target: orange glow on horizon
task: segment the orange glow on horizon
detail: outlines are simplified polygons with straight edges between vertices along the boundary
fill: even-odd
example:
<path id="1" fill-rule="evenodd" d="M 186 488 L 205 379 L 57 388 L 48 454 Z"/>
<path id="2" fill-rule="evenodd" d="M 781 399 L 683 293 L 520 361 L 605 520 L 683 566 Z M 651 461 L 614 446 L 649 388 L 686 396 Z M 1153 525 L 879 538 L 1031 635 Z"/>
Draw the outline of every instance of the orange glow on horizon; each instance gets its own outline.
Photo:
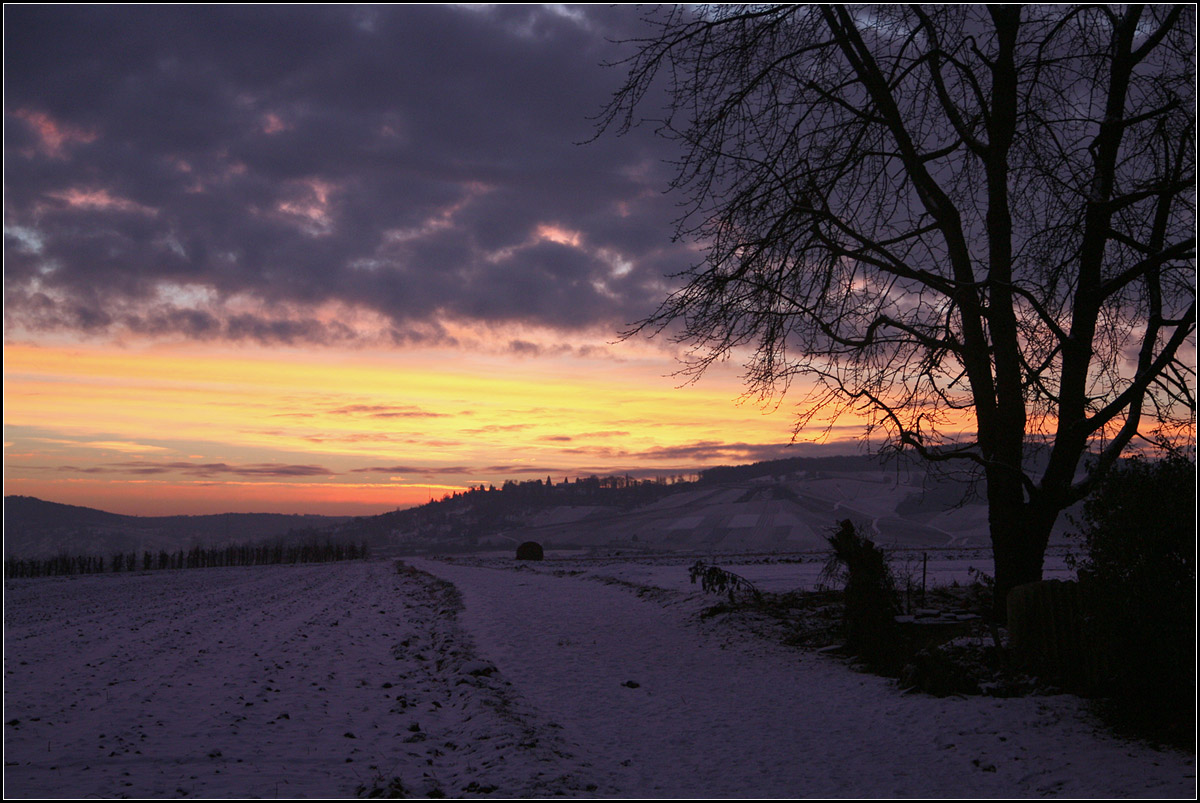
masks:
<path id="1" fill-rule="evenodd" d="M 55 480 L 20 479 L 6 481 L 5 495 L 24 495 L 127 515 L 151 516 L 200 515 L 222 512 L 255 513 L 301 513 L 338 516 L 365 516 L 425 503 L 449 493 L 465 491 L 468 487 L 413 486 L 384 483 L 297 483 L 253 482 L 188 483 L 184 482 L 107 481 L 84 479 Z"/>
<path id="2" fill-rule="evenodd" d="M 134 348 L 100 344 L 41 346 L 14 343 L 5 348 L 6 491 L 122 512 L 218 512 L 236 509 L 283 512 L 378 512 L 424 502 L 465 487 L 554 474 L 581 476 L 637 470 L 682 472 L 710 465 L 754 462 L 788 441 L 791 431 L 787 411 L 768 415 L 755 405 L 737 405 L 741 383 L 729 370 L 682 389 L 668 374 L 677 366 L 662 355 L 630 348 L 628 358 L 564 356 L 527 359 L 511 354 L 430 348 L 403 352 L 161 345 Z"/>

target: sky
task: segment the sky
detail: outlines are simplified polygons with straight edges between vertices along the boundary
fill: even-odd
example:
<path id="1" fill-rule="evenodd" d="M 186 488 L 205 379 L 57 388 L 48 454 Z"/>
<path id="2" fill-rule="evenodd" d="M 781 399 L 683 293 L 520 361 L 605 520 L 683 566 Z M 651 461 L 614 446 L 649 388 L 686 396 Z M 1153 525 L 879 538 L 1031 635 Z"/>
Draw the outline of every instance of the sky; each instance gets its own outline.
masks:
<path id="1" fill-rule="evenodd" d="M 746 400 L 738 364 L 718 365 L 693 385 L 677 375 L 681 353 L 669 338 L 619 337 L 666 298 L 674 274 L 701 260 L 700 244 L 672 239 L 682 199 L 667 192 L 675 151 L 646 124 L 624 136 L 596 135 L 595 118 L 625 75 L 615 63 L 633 51 L 625 41 L 648 31 L 632 6 L 10 6 L 5 6 L 4 368 L 5 492 L 141 515 L 254 511 L 364 515 L 411 505 L 480 484 L 613 473 L 657 476 L 791 455 L 853 452 L 850 423 L 791 447 L 794 406 Z"/>

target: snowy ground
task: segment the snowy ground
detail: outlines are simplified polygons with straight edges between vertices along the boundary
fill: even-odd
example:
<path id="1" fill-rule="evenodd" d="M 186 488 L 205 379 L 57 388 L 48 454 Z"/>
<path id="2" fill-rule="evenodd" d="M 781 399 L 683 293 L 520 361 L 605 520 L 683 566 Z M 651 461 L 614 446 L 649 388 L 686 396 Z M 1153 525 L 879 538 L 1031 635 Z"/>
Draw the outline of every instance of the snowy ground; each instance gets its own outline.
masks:
<path id="1" fill-rule="evenodd" d="M 549 553 L 545 562 L 524 564 L 525 568 L 545 573 L 573 572 L 601 580 L 610 579 L 674 591 L 694 591 L 697 587 L 691 583 L 688 567 L 697 560 L 715 564 L 748 580 L 760 590 L 779 593 L 795 590 L 814 590 L 821 586 L 828 554 L 811 552 L 747 554 L 698 553 L 687 555 L 595 555 L 579 550 Z M 900 589 L 904 589 L 906 581 L 918 589 L 925 582 L 928 588 L 955 583 L 965 585 L 976 581 L 977 572 L 989 573 L 993 570 L 990 549 L 970 548 L 889 550 L 889 563 Z M 1070 551 L 1064 547 L 1051 547 L 1045 557 L 1043 579 L 1075 579 L 1075 572 L 1067 567 L 1065 557 Z M 456 557 L 453 562 L 469 565 L 513 566 L 512 549 L 474 557 Z"/>
<path id="2" fill-rule="evenodd" d="M 408 795 L 685 797 L 944 796 L 1194 797 L 1194 758 L 1109 737 L 1074 696 L 942 699 L 902 694 L 887 680 L 856 672 L 834 658 L 761 640 L 719 618 L 701 620 L 697 613 L 712 602 L 686 583 L 686 566 L 640 561 L 548 561 L 535 569 L 502 559 L 481 565 L 412 560 L 419 572 L 398 573 L 390 562 L 201 570 L 8 582 L 5 599 L 5 797 L 346 797 L 399 779 Z M 746 563 L 771 569 L 780 584 L 791 564 Z"/>

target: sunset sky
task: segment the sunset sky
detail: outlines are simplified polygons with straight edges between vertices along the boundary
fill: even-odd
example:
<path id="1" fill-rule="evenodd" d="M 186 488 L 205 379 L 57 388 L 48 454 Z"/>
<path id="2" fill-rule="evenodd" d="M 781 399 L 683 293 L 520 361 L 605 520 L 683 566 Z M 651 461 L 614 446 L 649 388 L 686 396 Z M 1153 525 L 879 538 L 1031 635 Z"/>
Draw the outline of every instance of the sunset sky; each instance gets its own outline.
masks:
<path id="1" fill-rule="evenodd" d="M 797 454 L 855 451 L 840 428 L 822 445 L 789 447 L 794 407 L 737 403 L 743 389 L 736 361 L 683 388 L 676 348 L 666 338 L 619 340 L 619 333 L 654 310 L 672 286 L 666 277 L 699 260 L 696 243 L 671 241 L 681 198 L 665 193 L 675 152 L 646 125 L 623 137 L 593 137 L 595 117 L 625 74 L 605 65 L 631 52 L 614 42 L 645 34 L 636 7 L 8 6 L 5 10 L 5 492 L 135 514 L 261 511 L 361 514 L 385 511 L 481 483 L 628 471 L 650 476 Z"/>

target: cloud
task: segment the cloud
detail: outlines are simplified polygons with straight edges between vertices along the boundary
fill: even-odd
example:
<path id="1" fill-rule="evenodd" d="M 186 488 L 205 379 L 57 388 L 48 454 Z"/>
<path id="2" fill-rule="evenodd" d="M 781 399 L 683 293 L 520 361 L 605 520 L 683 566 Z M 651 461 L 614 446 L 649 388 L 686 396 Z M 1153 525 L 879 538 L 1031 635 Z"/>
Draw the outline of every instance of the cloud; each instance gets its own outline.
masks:
<path id="1" fill-rule="evenodd" d="M 189 476 L 205 478 L 224 475 L 247 477 L 288 477 L 329 476 L 335 473 L 327 468 L 314 465 L 252 464 L 235 465 L 224 463 L 161 462 L 151 461 L 129 461 L 84 468 L 69 466 L 60 466 L 55 470 L 70 473 L 153 475 L 178 473 Z"/>
<path id="2" fill-rule="evenodd" d="M 710 441 L 701 441 L 693 444 L 655 448 L 638 452 L 634 456 L 639 461 L 693 461 L 698 464 L 710 463 L 715 460 L 735 460 L 739 462 L 754 462 L 798 456 L 796 448 L 788 444 L 763 444 L 729 443 Z"/>
<path id="3" fill-rule="evenodd" d="M 24 133 L 36 142 L 36 147 L 44 156 L 55 159 L 65 158 L 67 148 L 94 141 L 97 136 L 95 132 L 59 123 L 48 115 L 42 112 L 19 108 L 13 111 L 12 115 L 26 125 L 27 129 Z"/>
<path id="4" fill-rule="evenodd" d="M 499 433 L 506 432 L 515 432 L 531 428 L 534 424 L 524 423 L 517 424 L 495 425 L 486 425 L 481 427 L 463 430 L 464 434 L 478 435 Z M 516 414 L 531 414 L 539 411 L 522 411 Z"/>
<path id="5" fill-rule="evenodd" d="M 482 468 L 481 472 L 504 476 L 506 477 L 518 475 L 531 475 L 539 477 L 565 474 L 575 472 L 561 468 L 542 467 L 523 465 L 495 465 Z"/>
<path id="6" fill-rule="evenodd" d="M 781 443 L 772 444 L 730 443 L 719 441 L 699 441 L 693 443 L 634 450 L 605 446 L 579 446 L 561 449 L 563 453 L 583 456 L 605 461 L 614 467 L 606 471 L 619 471 L 622 465 L 634 466 L 670 462 L 679 467 L 694 469 L 721 463 L 748 463 L 802 456 L 818 456 L 824 454 L 846 454 L 847 446 L 843 443 L 816 444 L 804 443 L 789 444 Z"/>
<path id="7" fill-rule="evenodd" d="M 632 36 L 638 13 L 630 8 L 583 7 L 566 13 L 547 7 L 467 9 L 452 6 L 292 7 L 281 12 L 254 6 L 109 7 L 33 5 L 6 9 L 6 316 L 10 329 L 293 344 L 345 344 L 373 337 L 401 346 L 430 343 L 453 345 L 442 321 L 530 325 L 572 333 L 593 327 L 614 332 L 649 313 L 663 292 L 662 276 L 683 269 L 694 253 L 669 241 L 677 208 L 659 192 L 669 179 L 665 145 L 644 131 L 577 146 L 593 132 L 591 121 L 624 76 L 597 66 L 621 54 L 609 40 Z M 518 337 L 508 345 L 514 353 L 536 356 L 559 351 Z M 171 295 L 180 286 L 204 291 L 187 298 Z M 329 305 L 366 316 L 329 315 Z"/>
<path id="8" fill-rule="evenodd" d="M 375 473 L 393 475 L 397 474 L 402 475 L 435 476 L 444 475 L 462 475 L 479 473 L 479 469 L 474 467 L 460 466 L 442 467 L 397 465 L 399 466 L 379 466 L 351 469 L 349 473 Z"/>
<path id="9" fill-rule="evenodd" d="M 431 418 L 450 417 L 450 414 L 433 412 L 409 405 L 372 405 L 356 404 L 354 405 L 347 405 L 329 410 L 327 414 L 355 416 L 359 415 L 372 418 Z"/>
<path id="10" fill-rule="evenodd" d="M 56 438 L 34 437 L 30 441 L 75 447 L 81 447 L 112 451 L 131 453 L 142 453 L 150 451 L 170 451 L 167 447 L 146 444 L 138 442 L 113 440 L 91 441 L 84 441 Z"/>

